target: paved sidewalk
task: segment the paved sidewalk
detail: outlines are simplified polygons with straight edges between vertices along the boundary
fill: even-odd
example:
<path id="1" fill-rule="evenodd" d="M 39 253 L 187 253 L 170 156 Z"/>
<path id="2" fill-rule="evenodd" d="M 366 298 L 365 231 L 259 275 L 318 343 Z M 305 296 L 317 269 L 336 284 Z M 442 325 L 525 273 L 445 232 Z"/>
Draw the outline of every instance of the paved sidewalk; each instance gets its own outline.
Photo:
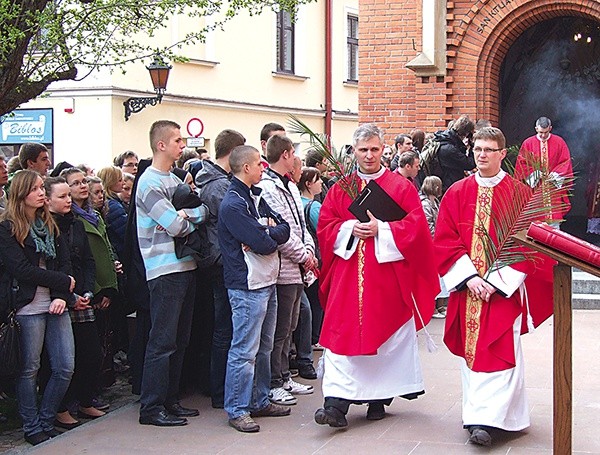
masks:
<path id="1" fill-rule="evenodd" d="M 426 353 L 424 337 L 420 337 L 421 357 L 426 383 L 426 394 L 415 401 L 396 399 L 388 409 L 388 416 L 382 421 L 370 422 L 365 419 L 366 406 L 352 406 L 348 416 L 349 428 L 341 431 L 317 425 L 313 420 L 314 411 L 323 403 L 320 390 L 308 396 L 300 396 L 289 417 L 256 419 L 262 426 L 259 434 L 242 434 L 229 427 L 224 411 L 212 409 L 208 398 L 196 396 L 183 400 L 184 404 L 200 407 L 202 415 L 191 419 L 187 427 L 165 428 L 142 426 L 137 423 L 138 405 L 132 404 L 36 447 L 27 449 L 25 453 L 63 455 L 88 453 L 93 455 L 138 454 L 315 454 L 465 454 L 476 453 L 533 455 L 552 453 L 552 320 L 548 321 L 533 334 L 523 337 L 526 366 L 526 382 L 531 410 L 532 426 L 526 431 L 502 438 L 490 450 L 466 444 L 467 432 L 461 428 L 461 393 L 458 363 L 441 342 L 443 320 L 433 320 L 429 328 L 440 349 L 434 354 Z M 600 311 L 580 310 L 574 312 L 573 453 L 600 453 L 600 439 L 597 428 L 600 421 Z M 302 381 L 312 383 L 319 389 L 319 381 Z M 24 453 L 16 449 L 6 453 Z"/>

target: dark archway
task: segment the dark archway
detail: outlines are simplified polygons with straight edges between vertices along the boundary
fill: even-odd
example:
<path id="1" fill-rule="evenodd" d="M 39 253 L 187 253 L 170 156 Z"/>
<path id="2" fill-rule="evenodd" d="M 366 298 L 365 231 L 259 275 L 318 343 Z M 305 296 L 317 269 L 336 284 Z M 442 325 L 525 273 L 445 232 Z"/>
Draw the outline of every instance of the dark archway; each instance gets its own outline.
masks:
<path id="1" fill-rule="evenodd" d="M 538 23 L 522 33 L 509 50 L 502 64 L 500 76 L 500 125 L 507 137 L 508 144 L 520 144 L 525 138 L 534 134 L 535 120 L 541 116 L 548 116 L 553 122 L 553 132 L 563 137 L 570 147 L 574 169 L 578 177 L 572 199 L 572 209 L 563 228 L 580 237 L 585 236 L 590 204 L 595 192 L 597 170 L 600 159 L 600 124 L 598 120 L 600 112 L 600 22 L 580 17 L 561 17 Z"/>

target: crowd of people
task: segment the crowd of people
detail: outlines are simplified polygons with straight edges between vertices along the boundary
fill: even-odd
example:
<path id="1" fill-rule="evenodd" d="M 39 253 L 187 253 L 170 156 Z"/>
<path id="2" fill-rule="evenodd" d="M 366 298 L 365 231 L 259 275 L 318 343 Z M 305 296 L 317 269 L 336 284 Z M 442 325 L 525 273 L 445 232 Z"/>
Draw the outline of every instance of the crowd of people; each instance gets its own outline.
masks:
<path id="1" fill-rule="evenodd" d="M 491 213 L 503 210 L 501 194 L 521 190 L 500 167 L 507 151 L 502 131 L 462 115 L 445 130 L 427 136 L 421 129 L 397 136 L 392 147 L 385 145 L 383 130 L 372 124 L 361 125 L 354 134 L 351 152 L 357 165 L 349 177 L 329 172 L 327 157 L 311 149 L 301 161 L 283 126 L 268 122 L 260 133 L 260 150 L 247 144 L 243 134 L 228 128 L 215 136 L 213 160 L 207 151 L 187 151 L 178 123 L 160 120 L 149 128 L 151 159 L 139 160 L 137 153 L 126 151 L 96 173 L 89 166 L 58 163 L 53 170 L 47 148 L 41 144 L 24 144 L 14 159 L 0 158 L 0 262 L 0 301 L 13 303 L 21 327 L 22 369 L 13 382 L 26 441 L 36 445 L 80 424 L 80 420 L 101 417 L 110 405 L 101 399 L 102 389 L 114 382 L 116 352 L 126 351 L 133 393 L 140 395 L 140 425 L 181 426 L 200 412 L 181 403 L 180 392 L 190 382 L 211 397 L 212 407 L 225 409 L 230 426 L 241 432 L 259 432 L 257 418 L 287 416 L 300 397 L 314 392 L 314 350 L 321 350 L 324 403 L 313 418 L 319 424 L 345 428 L 349 404 L 368 403 L 367 420 L 381 420 L 395 396 L 413 400 L 424 393 L 416 335 L 433 317 L 447 318 L 444 340 L 451 352 L 462 358 L 463 422 L 474 444 L 489 445 L 495 430 L 519 431 L 529 425 L 519 334 L 527 332 L 528 320 L 540 325 L 552 312 L 547 262 L 519 264 L 490 274 L 482 252 L 482 233 L 473 227 Z M 367 210 L 368 221 L 360 221 L 348 210 L 353 198 L 345 186 L 335 182 L 347 177 L 359 193 L 370 182 L 376 183 L 406 214 L 400 219 L 378 219 Z M 542 116 L 526 151 L 537 154 L 557 177 L 570 175 L 570 159 L 564 141 L 551 133 L 551 122 Z M 435 165 L 422 170 L 425 149 L 435 143 Z M 517 162 L 521 177 L 534 188 L 534 172 Z M 530 294 L 526 305 L 522 298 L 525 281 Z"/>

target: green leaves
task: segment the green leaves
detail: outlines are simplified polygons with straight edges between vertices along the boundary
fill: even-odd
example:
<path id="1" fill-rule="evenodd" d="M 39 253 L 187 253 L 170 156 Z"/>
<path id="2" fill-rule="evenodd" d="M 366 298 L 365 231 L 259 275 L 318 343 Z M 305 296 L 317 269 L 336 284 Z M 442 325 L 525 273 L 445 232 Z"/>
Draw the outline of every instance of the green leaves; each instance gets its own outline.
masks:
<path id="1" fill-rule="evenodd" d="M 354 156 L 337 150 L 331 143 L 330 138 L 326 135 L 322 133 L 315 133 L 307 125 L 294 115 L 289 116 L 288 128 L 291 133 L 299 134 L 303 137 L 306 135 L 309 146 L 308 150 L 315 150 L 327 164 L 343 191 L 353 199 L 357 197 L 359 193 L 359 184 L 358 179 L 352 177 L 352 174 L 355 169 L 356 165 Z"/>

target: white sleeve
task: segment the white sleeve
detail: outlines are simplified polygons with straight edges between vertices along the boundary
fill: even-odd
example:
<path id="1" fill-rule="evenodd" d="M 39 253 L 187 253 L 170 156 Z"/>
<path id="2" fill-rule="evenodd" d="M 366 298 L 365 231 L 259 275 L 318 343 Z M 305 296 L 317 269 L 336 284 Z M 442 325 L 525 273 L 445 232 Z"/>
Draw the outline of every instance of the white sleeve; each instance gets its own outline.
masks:
<path id="1" fill-rule="evenodd" d="M 468 255 L 464 254 L 456 262 L 445 275 L 441 277 L 448 291 L 455 291 L 457 286 L 462 283 L 468 278 L 479 274 Z"/>
<path id="2" fill-rule="evenodd" d="M 336 239 L 334 246 L 334 253 L 340 257 L 346 260 L 350 258 L 354 253 L 357 247 L 358 243 L 358 239 L 352 236 L 352 232 L 354 225 L 357 221 L 355 220 L 349 220 L 344 222 L 341 226 Z M 352 243 L 349 249 L 347 248 L 350 240 Z"/>
<path id="3" fill-rule="evenodd" d="M 526 278 L 526 274 L 514 269 L 509 266 L 505 266 L 490 273 L 486 279 L 486 281 L 493 285 L 497 289 L 503 293 L 507 297 L 509 297 L 519 288 Z"/>
<path id="4" fill-rule="evenodd" d="M 395 244 L 392 232 L 389 223 L 378 220 L 378 234 L 375 238 L 375 255 L 378 263 L 387 263 L 402 260 L 404 259 L 404 257 Z"/>

